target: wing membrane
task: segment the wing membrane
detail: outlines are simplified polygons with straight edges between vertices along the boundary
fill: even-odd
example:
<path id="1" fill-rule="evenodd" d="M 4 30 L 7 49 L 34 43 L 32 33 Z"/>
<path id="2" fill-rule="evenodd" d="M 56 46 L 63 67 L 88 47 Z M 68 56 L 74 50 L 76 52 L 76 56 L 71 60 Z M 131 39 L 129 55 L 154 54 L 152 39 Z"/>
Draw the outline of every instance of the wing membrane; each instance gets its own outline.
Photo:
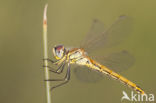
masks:
<path id="1" fill-rule="evenodd" d="M 116 72 L 121 72 L 129 68 L 134 65 L 135 60 L 134 56 L 127 51 L 126 50 L 122 50 L 124 51 L 112 53 L 104 56 L 96 57 L 95 56 L 95 60 L 96 60 L 102 64 L 103 65 Z"/>
<path id="2" fill-rule="evenodd" d="M 100 21 L 96 19 L 95 20 L 94 19 L 91 27 L 90 30 L 83 41 L 82 40 L 81 47 L 87 49 L 91 46 L 90 44 L 93 42 L 95 42 L 95 38 L 100 37 L 101 33 L 104 32 L 104 24 Z"/>
<path id="3" fill-rule="evenodd" d="M 100 81 L 102 78 L 102 73 L 95 71 L 90 68 L 88 68 L 84 66 L 76 66 L 78 67 L 74 68 L 74 73 L 77 79 L 81 81 L 81 82 L 94 83 Z"/>
<path id="4" fill-rule="evenodd" d="M 109 54 L 105 56 L 95 57 L 94 59 L 96 60 L 103 65 L 116 72 L 121 72 L 131 67 L 131 65 L 132 67 L 135 61 L 134 57 L 128 52 L 124 50 L 124 51 L 113 53 Z M 104 77 L 102 75 L 104 74 L 95 71 L 91 69 L 84 66 L 83 67 L 81 66 L 80 68 L 80 66 L 76 68 L 75 67 L 74 72 L 76 76 L 80 81 L 87 82 L 95 82 L 100 80 Z"/>
<path id="5" fill-rule="evenodd" d="M 125 16 L 121 16 L 106 30 L 104 30 L 104 26 L 102 22 L 98 21 L 99 20 L 94 21 L 90 31 L 87 35 L 83 42 L 82 41 L 81 47 L 85 49 L 87 52 L 91 52 L 100 48 L 103 49 L 110 47 L 111 47 L 120 43 L 129 35 L 132 30 L 131 31 L 132 27 L 132 18 Z"/>
<path id="6" fill-rule="evenodd" d="M 105 30 L 104 25 L 103 23 L 98 20 L 94 20 L 94 21 L 90 30 L 90 32 L 89 32 L 84 40 L 81 45 L 81 48 L 84 48 L 87 53 L 89 52 L 90 53 L 98 49 L 102 49 L 104 50 L 108 48 L 116 45 L 121 43 L 121 42 L 125 40 L 126 36 L 127 38 L 128 36 L 132 30 L 132 18 L 131 18 L 127 16 L 120 16 L 109 28 Z M 98 57 L 97 56 L 92 59 L 94 59 L 98 62 L 106 66 L 110 69 L 114 70 L 116 72 L 122 71 L 131 67 L 134 63 L 134 58 L 131 54 L 126 51 L 120 51 L 122 52 L 118 52 L 103 56 L 103 54 Z M 74 73 L 75 73 L 77 78 L 82 81 L 87 82 L 95 82 L 101 79 L 102 79 L 103 76 L 99 73 L 95 71 L 92 71 L 92 69 L 85 67 L 79 66 L 79 67 L 74 69 Z"/>

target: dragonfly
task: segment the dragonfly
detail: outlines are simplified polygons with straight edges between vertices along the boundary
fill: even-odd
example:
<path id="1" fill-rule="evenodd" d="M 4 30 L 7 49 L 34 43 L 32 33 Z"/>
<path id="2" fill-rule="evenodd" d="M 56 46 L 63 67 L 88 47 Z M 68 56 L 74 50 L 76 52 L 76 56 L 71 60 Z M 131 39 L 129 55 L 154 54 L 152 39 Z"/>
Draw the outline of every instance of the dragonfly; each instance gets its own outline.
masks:
<path id="1" fill-rule="evenodd" d="M 110 66 L 113 64 L 113 59 L 122 57 L 123 58 L 125 56 L 130 57 L 127 51 L 122 51 L 115 54 L 107 56 L 104 56 L 105 60 L 104 58 L 101 62 L 95 60 L 88 55 L 92 54 L 91 52 L 95 51 L 99 49 L 105 50 L 123 42 L 131 30 L 131 23 L 132 19 L 127 16 L 123 15 L 118 17 L 118 18 L 109 28 L 105 30 L 103 23 L 98 20 L 94 20 L 94 21 L 91 28 L 89 33 L 86 36 L 86 37 L 81 43 L 80 47 L 76 48 L 68 48 L 63 45 L 58 45 L 53 47 L 53 54 L 56 60 L 57 61 L 51 60 L 53 59 L 46 58 L 43 60 L 47 60 L 53 64 L 58 66 L 57 70 L 49 66 L 45 66 L 49 68 L 49 71 L 59 74 L 62 73 L 66 65 L 67 65 L 67 69 L 65 77 L 62 79 L 49 79 L 44 81 L 63 81 L 63 82 L 59 84 L 52 87 L 51 88 L 52 91 L 55 88 L 59 87 L 69 82 L 70 79 L 71 65 L 74 64 L 78 65 L 80 67 L 86 67 L 94 71 L 99 72 L 119 81 L 127 86 L 131 88 L 135 91 L 141 94 L 145 94 L 144 90 L 134 83 L 117 73 L 114 68 L 118 68 L 120 66 L 118 65 L 113 66 L 115 67 Z M 126 61 L 128 62 L 128 59 L 123 59 L 121 63 L 123 63 L 120 68 L 123 67 L 123 68 L 127 68 L 126 66 L 131 66 L 127 63 L 125 67 Z M 103 58 L 103 54 L 99 57 Z M 120 64 L 119 62 L 116 64 Z"/>

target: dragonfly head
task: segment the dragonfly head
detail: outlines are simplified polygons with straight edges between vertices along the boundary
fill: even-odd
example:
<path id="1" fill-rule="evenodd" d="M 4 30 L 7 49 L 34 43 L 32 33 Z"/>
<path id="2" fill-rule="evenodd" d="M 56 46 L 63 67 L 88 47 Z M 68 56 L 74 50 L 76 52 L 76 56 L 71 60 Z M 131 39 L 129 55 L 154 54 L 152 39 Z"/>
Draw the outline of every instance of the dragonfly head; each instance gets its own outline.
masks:
<path id="1" fill-rule="evenodd" d="M 63 45 L 58 45 L 53 48 L 53 53 L 56 59 L 58 60 L 62 58 L 65 54 L 66 50 Z"/>

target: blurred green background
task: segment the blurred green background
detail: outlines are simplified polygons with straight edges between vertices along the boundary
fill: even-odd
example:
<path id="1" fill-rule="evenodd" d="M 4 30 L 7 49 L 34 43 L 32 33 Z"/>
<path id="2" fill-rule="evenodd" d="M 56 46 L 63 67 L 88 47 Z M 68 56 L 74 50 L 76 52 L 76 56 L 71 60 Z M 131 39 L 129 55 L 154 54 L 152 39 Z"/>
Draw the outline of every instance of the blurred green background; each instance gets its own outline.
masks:
<path id="1" fill-rule="evenodd" d="M 68 45 L 80 43 L 83 38 L 88 31 L 91 25 L 93 19 L 96 18 L 102 21 L 107 25 L 110 25 L 119 15 L 124 14 L 133 17 L 134 21 L 134 29 L 131 35 L 125 43 L 120 45 L 123 48 L 128 50 L 135 56 L 136 60 L 135 65 L 131 68 L 126 71 L 122 72 L 122 74 L 142 87 L 147 93 L 151 93 L 156 94 L 156 80 L 155 82 L 156 74 L 156 68 L 155 64 L 156 52 L 156 40 L 155 42 L 156 35 L 156 31 L 155 27 L 156 23 L 156 12 L 155 14 L 156 6 L 156 0 L 50 0 L 46 1 L 42 0 L 1 0 L 0 3 L 0 46 L 0 60 L 1 58 L 0 67 L 0 103 L 45 103 L 46 99 L 45 92 L 44 76 L 44 72 L 42 68 L 43 51 L 42 40 L 42 18 L 43 10 L 45 3 L 48 3 L 48 40 L 49 52 L 50 56 L 52 55 L 51 48 L 56 44 L 63 44 Z M 107 78 L 105 78 L 101 81 L 96 83 L 83 83 L 78 81 L 72 72 L 71 80 L 68 84 L 53 91 L 52 96 L 52 103 L 119 103 L 122 96 L 122 92 L 123 90 L 130 94 L 131 90 L 117 82 Z M 130 103 L 126 99 L 124 102 Z"/>

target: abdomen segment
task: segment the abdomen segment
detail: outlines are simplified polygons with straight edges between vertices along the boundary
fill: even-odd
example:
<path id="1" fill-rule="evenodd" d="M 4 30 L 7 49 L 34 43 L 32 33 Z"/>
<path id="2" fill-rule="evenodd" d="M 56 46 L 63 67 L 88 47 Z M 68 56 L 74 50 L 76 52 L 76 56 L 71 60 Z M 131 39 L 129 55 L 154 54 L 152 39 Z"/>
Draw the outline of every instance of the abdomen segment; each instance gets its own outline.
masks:
<path id="1" fill-rule="evenodd" d="M 145 92 L 138 86 L 134 83 L 122 76 L 111 70 L 104 66 L 99 64 L 94 61 L 93 60 L 93 65 L 88 67 L 95 69 L 96 69 L 96 70 L 105 74 L 111 77 L 116 80 L 118 80 L 122 83 L 126 85 L 136 91 L 142 94 L 145 94 Z"/>

